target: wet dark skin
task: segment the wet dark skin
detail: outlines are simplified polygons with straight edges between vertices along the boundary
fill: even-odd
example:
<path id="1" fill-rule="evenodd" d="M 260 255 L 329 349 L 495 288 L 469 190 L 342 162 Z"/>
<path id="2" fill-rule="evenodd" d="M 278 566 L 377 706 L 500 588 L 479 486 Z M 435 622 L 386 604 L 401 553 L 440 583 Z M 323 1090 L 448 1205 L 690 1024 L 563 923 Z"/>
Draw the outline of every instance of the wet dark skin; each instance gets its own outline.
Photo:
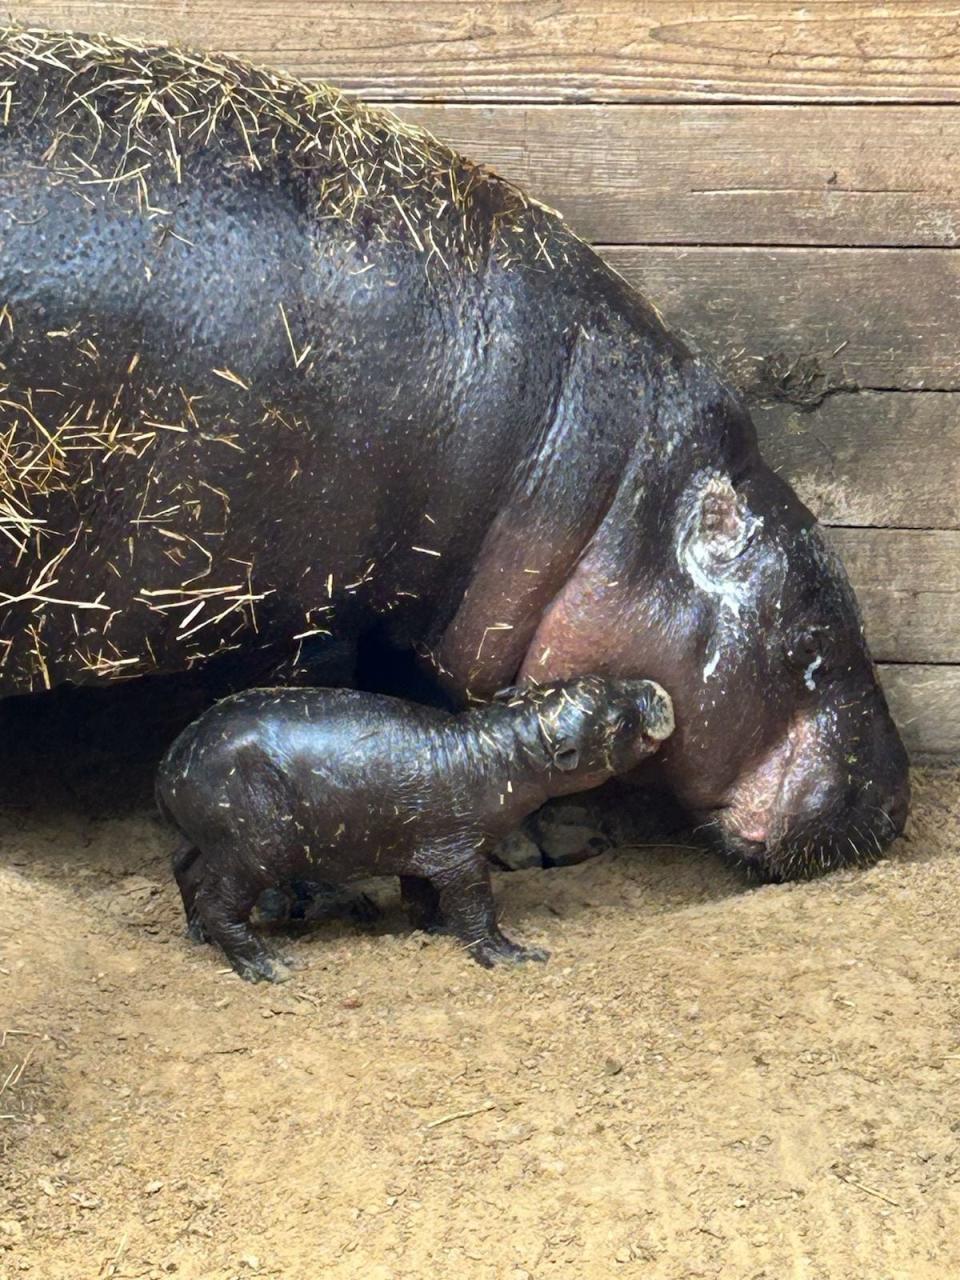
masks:
<path id="1" fill-rule="evenodd" d="M 418 655 L 426 672 L 459 706 L 519 680 L 549 681 L 587 673 L 658 680 L 673 697 L 678 731 L 641 776 L 671 792 L 728 854 L 774 880 L 875 859 L 904 825 L 909 791 L 906 755 L 878 684 L 851 588 L 808 511 L 762 460 L 750 416 L 717 374 L 664 328 L 655 311 L 552 213 L 424 135 L 335 95 L 226 60 L 68 37 L 10 34 L 0 39 L 0 69 L 13 87 L 0 136 L 0 355 L 3 368 L 0 593 L 0 695 L 198 667 L 223 652 L 248 665 L 248 684 L 311 661 L 310 684 L 356 684 L 358 650 L 373 650 L 363 687 L 379 689 L 376 646 Z"/>
<path id="2" fill-rule="evenodd" d="M 506 691 L 492 704 L 453 716 L 396 699 L 349 690 L 289 689 L 254 690 L 223 700 L 182 733 L 163 760 L 157 776 L 157 805 L 185 839 L 173 862 L 192 936 L 219 944 L 236 971 L 248 980 L 281 980 L 287 973 L 249 927 L 250 912 L 263 890 L 307 876 L 337 885 L 372 875 L 397 875 L 413 927 L 449 931 L 481 965 L 546 958 L 545 952 L 514 944 L 498 929 L 486 853 L 547 799 L 591 788 L 632 769 L 654 753 L 673 730 L 672 702 L 653 682 L 582 678 L 561 685 Z"/>

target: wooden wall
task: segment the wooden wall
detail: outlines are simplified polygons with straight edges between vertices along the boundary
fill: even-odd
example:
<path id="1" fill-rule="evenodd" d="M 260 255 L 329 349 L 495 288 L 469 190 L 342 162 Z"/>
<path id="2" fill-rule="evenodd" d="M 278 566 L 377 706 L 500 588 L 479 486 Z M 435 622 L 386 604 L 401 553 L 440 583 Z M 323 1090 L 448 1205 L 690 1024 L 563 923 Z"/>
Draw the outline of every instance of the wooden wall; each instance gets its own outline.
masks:
<path id="1" fill-rule="evenodd" d="M 104 30 L 217 48 L 311 77 L 318 76 L 385 103 L 520 182 L 563 213 L 623 274 L 647 291 L 670 321 L 727 368 L 752 401 L 768 453 L 828 525 L 858 587 L 872 644 L 896 714 L 915 754 L 960 755 L 960 258 L 953 257 L 960 233 L 960 6 L 917 0 L 875 4 L 836 0 L 689 3 L 685 0 L 145 0 L 126 2 L 5 3 L 17 21 L 84 30 Z"/>

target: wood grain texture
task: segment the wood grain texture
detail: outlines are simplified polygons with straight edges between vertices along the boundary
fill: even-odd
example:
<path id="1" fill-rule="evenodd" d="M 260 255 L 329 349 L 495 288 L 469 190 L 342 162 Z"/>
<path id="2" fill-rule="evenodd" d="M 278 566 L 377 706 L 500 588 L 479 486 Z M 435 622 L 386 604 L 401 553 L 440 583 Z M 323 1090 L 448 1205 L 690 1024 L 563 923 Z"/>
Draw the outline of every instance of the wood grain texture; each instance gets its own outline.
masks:
<path id="1" fill-rule="evenodd" d="M 789 405 L 759 406 L 752 410 L 765 457 L 796 489 L 803 500 L 825 523 L 839 525 L 948 529 L 960 529 L 960 394 L 863 392 L 830 396 L 816 409 L 806 413 Z"/>
<path id="2" fill-rule="evenodd" d="M 880 666 L 879 674 L 895 720 L 899 727 L 911 757 L 916 760 L 932 757 L 952 760 L 960 757 L 960 666 L 928 666 L 904 664 Z"/>
<path id="3" fill-rule="evenodd" d="M 600 246 L 601 255 L 654 302 L 667 323 L 687 333 L 697 346 L 725 366 L 744 365 L 771 355 L 814 356 L 832 380 L 851 379 L 866 388 L 960 389 L 960 256 L 948 250 L 697 248 Z"/>
<path id="4" fill-rule="evenodd" d="M 860 601 L 871 651 L 878 661 L 960 663 L 960 532 L 946 531 L 833 528 L 827 531 L 828 538 L 843 560 Z"/>
<path id="5" fill-rule="evenodd" d="M 3 9 L 20 21 L 84 30 L 104 30 L 223 49 L 308 76 L 321 76 L 371 97 L 562 101 L 792 100 L 957 102 L 960 98 L 960 38 L 957 5 L 915 0 L 880 5 L 853 0 L 819 0 L 800 6 L 788 0 L 763 0 L 748 7 L 738 0 L 578 0 L 285 0 L 85 0 L 8 2 Z"/>
<path id="6" fill-rule="evenodd" d="M 960 232 L 960 191 L 956 179 L 960 148 L 960 108 L 671 106 L 486 106 L 412 104 L 400 106 L 401 116 L 421 124 L 474 160 L 491 165 L 564 214 L 573 228 L 589 240 L 612 243 L 777 244 L 956 246 Z"/>

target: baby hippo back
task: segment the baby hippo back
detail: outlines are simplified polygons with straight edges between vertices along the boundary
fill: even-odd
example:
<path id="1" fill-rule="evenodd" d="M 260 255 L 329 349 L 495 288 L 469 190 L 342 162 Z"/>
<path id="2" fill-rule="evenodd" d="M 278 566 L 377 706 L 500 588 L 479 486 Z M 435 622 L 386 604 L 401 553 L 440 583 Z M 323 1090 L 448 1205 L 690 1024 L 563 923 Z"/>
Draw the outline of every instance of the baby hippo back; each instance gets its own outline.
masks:
<path id="1" fill-rule="evenodd" d="M 228 848 L 237 834 L 259 842 L 275 863 L 288 845 L 295 861 L 313 864 L 322 856 L 325 874 L 334 879 L 397 871 L 390 861 L 391 834 L 413 818 L 422 827 L 433 813 L 447 820 L 451 812 L 461 809 L 466 760 L 455 760 L 450 731 L 455 719 L 444 712 L 390 698 L 341 689 L 258 689 L 224 699 L 183 732 L 168 752 L 158 774 L 157 799 L 161 812 L 202 847 Z"/>

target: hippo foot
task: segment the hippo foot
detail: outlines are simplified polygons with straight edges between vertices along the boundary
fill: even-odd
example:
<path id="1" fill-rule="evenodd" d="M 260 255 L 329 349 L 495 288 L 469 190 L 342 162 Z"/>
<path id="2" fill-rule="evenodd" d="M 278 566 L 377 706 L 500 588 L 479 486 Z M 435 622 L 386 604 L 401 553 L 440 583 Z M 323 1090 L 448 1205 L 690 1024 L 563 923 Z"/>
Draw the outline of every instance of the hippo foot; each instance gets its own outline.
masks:
<path id="1" fill-rule="evenodd" d="M 265 891 L 261 896 L 256 906 L 256 920 L 262 924 L 269 924 L 286 923 L 295 917 L 295 904 L 287 893 L 280 889 L 271 888 Z"/>
<path id="2" fill-rule="evenodd" d="M 411 927 L 415 930 L 436 934 L 446 931 L 439 907 L 439 894 L 435 887 L 425 878 L 414 876 L 400 876 L 401 899 Z"/>
<path id="3" fill-rule="evenodd" d="M 484 939 L 469 946 L 470 955 L 482 966 L 488 968 L 500 965 L 517 964 L 530 961 L 545 962 L 549 957 L 549 952 L 545 949 L 520 945 L 501 935 L 500 937 Z"/>
<path id="4" fill-rule="evenodd" d="M 374 925 L 380 920 L 382 913 L 380 908 L 375 901 L 363 892 L 355 894 L 344 894 L 342 902 L 338 910 L 339 914 L 345 915 L 357 925 Z"/>

